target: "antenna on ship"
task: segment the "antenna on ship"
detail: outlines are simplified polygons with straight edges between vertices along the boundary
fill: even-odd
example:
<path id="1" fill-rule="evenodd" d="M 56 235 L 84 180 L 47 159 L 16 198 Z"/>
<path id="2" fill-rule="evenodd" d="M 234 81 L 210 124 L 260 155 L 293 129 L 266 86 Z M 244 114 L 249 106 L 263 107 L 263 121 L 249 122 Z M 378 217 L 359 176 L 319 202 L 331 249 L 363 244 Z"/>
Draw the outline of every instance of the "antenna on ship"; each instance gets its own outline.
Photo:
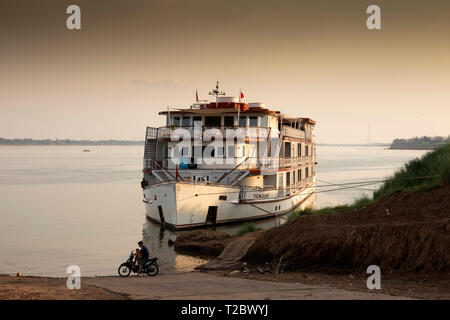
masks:
<path id="1" fill-rule="evenodd" d="M 209 92 L 209 95 L 214 95 L 216 98 L 216 108 L 218 108 L 218 96 L 221 95 L 225 95 L 225 92 L 221 91 L 219 91 L 219 81 L 217 81 L 216 86 L 216 88 L 211 91 L 213 92 Z"/>

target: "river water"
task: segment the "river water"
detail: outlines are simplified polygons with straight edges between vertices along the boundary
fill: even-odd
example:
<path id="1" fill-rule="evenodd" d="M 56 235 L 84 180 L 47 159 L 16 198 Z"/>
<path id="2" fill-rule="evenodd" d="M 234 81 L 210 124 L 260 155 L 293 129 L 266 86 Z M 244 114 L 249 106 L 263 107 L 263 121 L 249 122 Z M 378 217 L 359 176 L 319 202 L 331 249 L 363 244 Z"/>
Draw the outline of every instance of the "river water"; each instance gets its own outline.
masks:
<path id="1" fill-rule="evenodd" d="M 178 254 L 168 244 L 169 239 L 175 240 L 177 232 L 162 229 L 146 219 L 140 186 L 143 148 L 134 146 L 90 146 L 91 152 L 83 152 L 84 147 L 0 146 L 0 274 L 15 274 L 20 271 L 24 275 L 35 275 L 65 277 L 67 265 L 79 265 L 83 276 L 106 275 L 115 275 L 119 264 L 125 260 L 138 241 L 143 239 L 153 255 L 158 256 L 161 266 L 161 273 L 187 272 L 204 261 L 199 258 Z M 378 147 L 318 146 L 317 184 L 342 183 L 383 179 L 409 160 L 421 156 L 425 151 L 387 150 Z M 347 189 L 331 192 L 317 192 L 316 207 L 347 203 L 364 194 L 370 194 L 375 185 L 357 189 Z M 259 228 L 269 228 L 284 222 L 283 217 L 254 222 Z M 240 225 L 233 225 L 216 228 L 231 233 L 236 233 Z M 333 189 L 329 187 L 318 187 L 316 191 Z"/>

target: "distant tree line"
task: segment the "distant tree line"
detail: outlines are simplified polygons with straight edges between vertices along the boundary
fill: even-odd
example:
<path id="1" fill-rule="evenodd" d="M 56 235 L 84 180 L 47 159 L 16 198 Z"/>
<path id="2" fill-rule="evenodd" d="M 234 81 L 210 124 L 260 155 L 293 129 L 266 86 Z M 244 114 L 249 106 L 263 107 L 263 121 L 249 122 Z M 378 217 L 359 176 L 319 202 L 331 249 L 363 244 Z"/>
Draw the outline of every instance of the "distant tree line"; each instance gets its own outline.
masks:
<path id="1" fill-rule="evenodd" d="M 416 137 L 408 139 L 395 139 L 391 144 L 390 149 L 404 149 L 427 150 L 431 150 L 450 143 L 450 135 L 447 137 L 438 137 L 440 136 L 432 137 L 425 136 L 421 137 Z"/>
<path id="2" fill-rule="evenodd" d="M 95 145 L 99 146 L 104 145 L 104 146 L 113 145 L 119 146 L 134 145 L 144 145 L 144 141 L 122 140 L 81 140 L 61 139 L 57 139 L 53 140 L 49 139 L 38 140 L 32 139 L 8 139 L 0 138 L 0 145 L 17 145 L 30 146 L 34 145 L 47 146 L 68 146 L 72 145 L 77 146 L 86 146 Z"/>

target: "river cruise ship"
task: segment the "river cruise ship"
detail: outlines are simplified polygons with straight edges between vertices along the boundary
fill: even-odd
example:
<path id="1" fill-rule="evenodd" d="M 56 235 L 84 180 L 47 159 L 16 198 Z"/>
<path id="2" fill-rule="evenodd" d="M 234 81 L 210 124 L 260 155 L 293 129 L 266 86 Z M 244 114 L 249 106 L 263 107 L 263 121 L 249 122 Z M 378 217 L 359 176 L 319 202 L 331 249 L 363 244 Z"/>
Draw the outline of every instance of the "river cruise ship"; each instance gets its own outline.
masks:
<path id="1" fill-rule="evenodd" d="M 142 187 L 147 218 L 172 228 L 188 228 L 265 218 L 285 214 L 299 207 L 304 208 L 314 206 L 315 184 L 316 147 L 313 132 L 316 122 L 310 118 L 289 116 L 267 107 L 262 103 L 246 103 L 241 101 L 242 93 L 237 97 L 231 97 L 220 91 L 217 83 L 216 88 L 209 93 L 215 97 L 215 101 L 197 101 L 187 108 L 175 109 L 171 108 L 158 113 L 165 117 L 166 123 L 164 127 L 147 127 L 145 141 Z"/>

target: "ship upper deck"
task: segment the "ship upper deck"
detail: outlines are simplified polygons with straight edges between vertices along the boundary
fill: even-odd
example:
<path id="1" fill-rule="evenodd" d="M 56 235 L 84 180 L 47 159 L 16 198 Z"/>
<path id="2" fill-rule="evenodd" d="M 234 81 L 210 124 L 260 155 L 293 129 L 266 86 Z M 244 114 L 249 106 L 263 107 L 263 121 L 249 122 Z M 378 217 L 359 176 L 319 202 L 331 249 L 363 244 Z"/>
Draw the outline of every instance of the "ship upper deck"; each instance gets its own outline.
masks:
<path id="1" fill-rule="evenodd" d="M 151 168 L 155 161 L 163 168 L 174 169 L 178 166 L 183 168 L 209 170 L 229 170 L 235 168 L 257 170 L 262 169 L 307 167 L 315 164 L 315 139 L 313 132 L 316 122 L 310 118 L 289 116 L 271 108 L 267 108 L 263 102 L 251 103 L 242 102 L 237 97 L 219 97 L 216 91 L 216 102 L 211 102 L 204 100 L 197 102 L 186 108 L 170 108 L 158 114 L 166 116 L 166 125 L 158 128 L 147 128 L 145 160 L 144 168 Z M 200 158 L 215 160 L 210 163 L 202 160 L 199 165 L 195 160 Z M 227 158 L 226 162 L 220 161 Z"/>
<path id="2" fill-rule="evenodd" d="M 264 103 L 259 102 L 253 103 L 247 103 L 239 101 L 236 97 L 217 97 L 216 102 L 203 101 L 195 103 L 188 108 L 171 108 L 166 111 L 162 111 L 158 114 L 166 116 L 166 125 L 159 130 L 157 139 L 168 139 L 173 131 L 181 127 L 193 131 L 195 126 L 200 126 L 203 131 L 213 128 L 220 130 L 223 137 L 228 137 L 226 131 L 230 128 L 235 129 L 242 128 L 247 136 L 260 137 L 268 137 L 267 131 L 269 131 L 269 135 L 280 134 L 286 139 L 290 138 L 295 139 L 304 140 L 314 144 L 314 137 L 312 133 L 315 126 L 316 122 L 310 118 L 304 117 L 294 117 L 284 114 L 279 111 L 267 108 Z"/>
<path id="3" fill-rule="evenodd" d="M 257 102 L 253 103 L 238 102 L 236 97 L 219 97 L 217 102 L 202 101 L 193 104 L 188 108 L 173 108 L 169 110 L 159 112 L 160 115 L 171 116 L 208 116 L 221 115 L 225 114 L 230 115 L 240 114 L 244 116 L 248 115 L 271 116 L 282 120 L 282 124 L 286 124 L 295 122 L 302 123 L 307 123 L 314 126 L 316 122 L 310 118 L 306 117 L 294 117 L 284 114 L 279 111 L 266 108 L 264 103 Z"/>

